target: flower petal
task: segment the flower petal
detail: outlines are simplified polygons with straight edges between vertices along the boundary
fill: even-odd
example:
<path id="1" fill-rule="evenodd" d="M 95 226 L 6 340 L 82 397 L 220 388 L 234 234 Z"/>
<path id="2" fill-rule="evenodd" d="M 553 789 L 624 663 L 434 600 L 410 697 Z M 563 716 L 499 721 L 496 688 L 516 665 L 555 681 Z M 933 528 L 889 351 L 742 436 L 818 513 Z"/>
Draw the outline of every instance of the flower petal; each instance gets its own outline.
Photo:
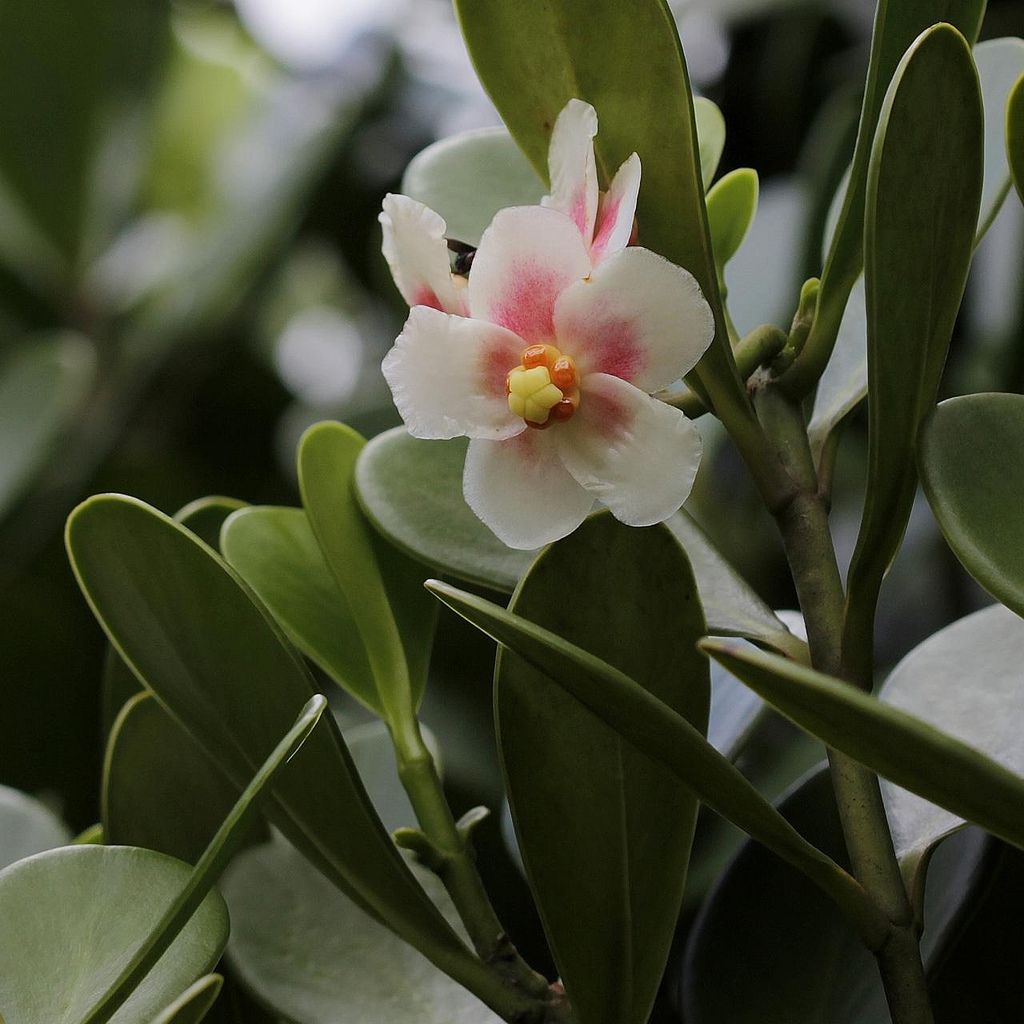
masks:
<path id="1" fill-rule="evenodd" d="M 383 361 L 382 370 L 392 392 L 396 405 L 411 434 L 420 438 L 443 439 L 457 436 L 507 438 L 526 428 L 523 420 L 510 412 L 505 391 L 505 377 L 509 369 L 518 365 L 524 342 L 515 335 L 496 325 L 447 314 L 424 306 L 413 307 L 401 335 Z"/>
<path id="2" fill-rule="evenodd" d="M 464 314 L 466 310 L 464 287 L 458 287 L 452 277 L 446 239 L 446 225 L 444 219 L 421 203 L 403 195 L 387 194 L 379 218 L 383 231 L 382 250 L 399 291 L 410 306 L 423 305 L 449 313 Z"/>
<path id="3" fill-rule="evenodd" d="M 578 99 L 571 99 L 557 117 L 551 138 L 549 150 L 549 173 L 551 181 L 551 195 L 542 199 L 542 204 L 572 217 L 588 245 L 593 237 L 599 198 L 598 181 L 593 141 L 598 129 L 597 113 L 591 105 Z"/>
<path id="4" fill-rule="evenodd" d="M 556 433 L 562 461 L 576 480 L 610 509 L 617 519 L 631 526 L 648 526 L 663 521 L 679 509 L 690 493 L 700 461 L 702 445 L 698 430 L 680 411 L 651 397 L 617 377 L 596 373 L 583 379 L 581 388 L 582 398 L 578 413 Z"/>
<path id="5" fill-rule="evenodd" d="M 618 376 L 648 393 L 659 391 L 689 371 L 708 347 L 714 335 L 714 317 L 693 275 L 644 248 L 630 247 L 605 259 L 587 280 L 575 283 L 559 297 L 554 316 L 558 348 L 576 359 L 581 375 L 597 372 Z"/>
<path id="6" fill-rule="evenodd" d="M 500 211 L 485 232 L 474 260 L 469 286 L 469 308 L 473 317 L 501 325 L 515 332 L 528 343 L 549 342 L 554 338 L 553 314 L 558 297 L 572 284 L 586 278 L 591 269 L 589 256 L 579 231 L 568 217 L 554 210 L 534 206 L 510 208 Z"/>
<path id="7" fill-rule="evenodd" d="M 495 442 L 474 439 L 469 445 L 464 474 L 464 495 L 469 506 L 500 540 L 510 547 L 527 550 L 540 547 L 567 535 L 577 528 L 594 506 L 594 498 L 573 479 L 562 463 L 552 436 L 557 428 L 548 431 L 526 430 L 510 440 Z"/>
<path id="8" fill-rule="evenodd" d="M 634 152 L 621 166 L 615 176 L 607 193 L 601 199 L 590 257 L 595 265 L 605 258 L 624 249 L 627 245 L 632 234 L 641 178 L 641 163 L 638 155 Z"/>

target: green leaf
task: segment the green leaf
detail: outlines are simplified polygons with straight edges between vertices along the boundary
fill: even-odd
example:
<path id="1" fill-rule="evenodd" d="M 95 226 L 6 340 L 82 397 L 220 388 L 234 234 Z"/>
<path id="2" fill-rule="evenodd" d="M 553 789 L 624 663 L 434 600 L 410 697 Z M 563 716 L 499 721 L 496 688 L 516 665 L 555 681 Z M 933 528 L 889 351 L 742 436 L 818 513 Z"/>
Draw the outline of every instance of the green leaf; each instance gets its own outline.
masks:
<path id="1" fill-rule="evenodd" d="M 985 145 L 984 150 L 984 179 L 978 235 L 980 240 L 996 217 L 1011 187 L 1010 171 L 1006 143 L 1006 127 L 1007 105 L 1015 83 L 1024 73 L 1024 40 L 1017 38 L 1002 38 L 982 41 L 974 49 L 984 104 Z"/>
<path id="2" fill-rule="evenodd" d="M 234 972 L 244 986 L 275 1013 L 306 1024 L 498 1024 L 499 1019 L 466 990 L 449 979 L 415 951 L 373 920 L 305 863 L 289 845 L 279 839 L 241 855 L 225 877 L 224 890 L 232 917 L 232 933 L 228 953 Z M 413 866 L 418 879 L 455 927 L 458 919 L 440 881 L 426 869 Z"/>
<path id="3" fill-rule="evenodd" d="M 402 193 L 425 204 L 446 219 L 448 237 L 477 246 L 484 230 L 499 210 L 510 206 L 537 205 L 546 193 L 546 187 L 505 128 L 497 127 L 467 131 L 434 143 L 416 156 L 406 169 L 401 186 Z"/>
<path id="4" fill-rule="evenodd" d="M 701 528 L 685 510 L 681 510 L 665 522 L 686 554 L 695 576 L 708 632 L 714 635 L 743 637 L 801 660 L 807 660 L 806 644 L 795 636 L 714 546 Z"/>
<path id="5" fill-rule="evenodd" d="M 496 722 L 510 805 L 526 869 L 562 980 L 582 1024 L 642 1024 L 648 1018 L 669 951 L 681 903 L 698 802 L 667 770 L 650 762 L 569 695 L 550 691 L 535 666 L 503 650 L 496 665 Z M 608 659 L 701 732 L 706 731 L 709 702 L 708 668 L 694 648 L 705 627 L 691 570 L 678 544 L 666 528 L 634 530 L 605 515 L 590 519 L 571 536 L 546 550 L 524 578 L 509 607 L 514 613 L 553 631 L 598 658 Z"/>
<path id="6" fill-rule="evenodd" d="M 372 721 L 343 730 L 343 735 L 361 779 L 374 806 L 388 832 L 417 824 L 416 816 L 398 773 L 394 747 L 386 724 L 380 721 Z M 433 734 L 424 728 L 425 740 L 433 755 L 437 758 L 437 744 Z"/>
<path id="7" fill-rule="evenodd" d="M 953 27 L 940 25 L 922 34 L 900 64 L 883 106 L 869 170 L 865 211 L 865 278 L 868 338 L 869 410 L 869 462 L 864 514 L 849 574 L 844 654 L 858 679 L 868 676 L 875 607 L 881 581 L 902 540 L 916 488 L 915 447 L 920 422 L 934 404 L 970 264 L 982 186 L 983 115 L 977 75 L 967 42 Z"/>
<path id="8" fill-rule="evenodd" d="M 362 449 L 356 465 L 355 484 L 360 505 L 370 522 L 392 545 L 438 572 L 503 593 L 511 592 L 537 553 L 507 548 L 476 516 L 463 499 L 462 478 L 468 440 L 462 438 L 446 441 L 429 441 L 413 438 L 404 427 L 397 427 L 375 437 Z"/>
<path id="9" fill-rule="evenodd" d="M 214 552 L 168 518 L 135 499 L 110 495 L 94 497 L 76 508 L 68 521 L 67 542 L 76 576 L 101 625 L 130 666 L 237 786 L 242 784 L 313 691 L 308 673 L 268 616 Z M 451 972 L 473 966 L 468 954 L 423 894 L 380 825 L 332 721 L 316 732 L 276 785 L 267 813 L 292 842 L 336 885 Z"/>
<path id="10" fill-rule="evenodd" d="M 694 1024 L 862 1024 L 888 1024 L 889 1016 L 875 960 L 832 903 L 800 874 L 753 843 L 747 843 L 711 894 L 690 934 L 681 987 L 685 1020 Z M 935 964 L 955 933 L 962 909 L 979 884 L 986 839 L 975 832 L 950 842 L 938 851 L 929 887 L 922 947 L 928 964 Z M 780 811 L 803 834 L 836 859 L 845 859 L 843 835 L 827 770 L 818 770 L 781 802 Z"/>
<path id="11" fill-rule="evenodd" d="M 216 1000 L 223 984 L 223 978 L 215 973 L 201 979 L 191 986 L 177 999 L 153 1020 L 151 1024 L 197 1024 L 204 1019 Z"/>
<path id="12" fill-rule="evenodd" d="M 429 581 L 426 587 L 453 610 L 539 670 L 538 685 L 549 682 L 567 692 L 645 755 L 668 769 L 703 802 L 801 870 L 832 896 L 859 925 L 867 942 L 876 941 L 886 926 L 865 903 L 861 887 L 833 862 L 796 833 L 728 760 L 719 754 L 689 722 L 619 670 L 555 634 L 492 603 L 437 581 Z"/>
<path id="13" fill-rule="evenodd" d="M 43 804 L 19 791 L 5 786 L 0 786 L 0 869 L 34 854 L 67 844 L 71 838 L 70 832 L 61 820 Z"/>
<path id="14" fill-rule="evenodd" d="M 1024 819 L 1019 812 L 1024 794 L 1024 780 L 975 748 L 915 717 L 867 694 L 851 685 L 769 653 L 740 648 L 729 641 L 702 640 L 701 647 L 800 727 L 902 787 L 982 827 L 1013 844 L 1024 847 Z"/>
<path id="15" fill-rule="evenodd" d="M 303 509 L 260 507 L 240 510 L 223 525 L 222 548 L 226 560 L 258 595 L 297 647 L 349 693 L 378 715 L 385 713 L 371 666 L 349 601 L 328 568 Z"/>
<path id="16" fill-rule="evenodd" d="M 123 847 L 71 846 L 27 858 L 0 872 L 0 961 L 3 965 L 2 1011 L 7 1024 L 81 1024 L 88 1012 L 112 985 L 152 928 L 189 880 L 191 868 L 174 859 L 152 851 Z M 229 926 L 227 908 L 218 893 L 210 891 L 162 958 L 111 1020 L 116 1024 L 147 1024 L 188 986 L 215 966 L 227 941 Z"/>
<path id="17" fill-rule="evenodd" d="M 1017 81 L 1009 95 L 1006 114 L 1006 138 L 1007 158 L 1012 177 L 1022 202 L 1024 202 L 1024 74 Z"/>
<path id="18" fill-rule="evenodd" d="M 673 17 L 665 0 L 635 0 L 627 4 L 595 4 L 588 0 L 554 0 L 541 6 L 521 0 L 501 0 L 484 4 L 471 0 L 456 0 L 455 6 L 476 72 L 516 141 L 545 181 L 549 139 L 557 116 L 570 98 L 584 99 L 596 108 L 600 125 L 595 147 L 599 177 L 606 189 L 618 167 L 635 151 L 643 162 L 643 179 L 637 211 L 640 243 L 693 273 L 716 316 L 717 337 L 696 370 L 719 410 L 747 408 L 746 396 L 736 374 L 720 299 L 705 206 L 698 137 L 689 80 Z M 708 143 L 708 164 L 713 147 Z"/>
<path id="19" fill-rule="evenodd" d="M 143 692 L 133 696 L 122 709 L 111 732 L 104 765 L 102 795 L 102 819 L 105 841 L 111 845 L 127 845 L 153 849 L 192 864 L 198 859 L 237 799 L 240 790 L 225 778 L 218 767 L 189 734 L 149 693 Z"/>
<path id="20" fill-rule="evenodd" d="M 1007 394 L 977 394 L 944 401 L 925 422 L 920 438 L 919 463 L 923 488 L 942 531 L 956 555 L 975 579 L 1002 603 L 1024 617 L 1024 521 L 1020 501 L 1024 479 L 1019 453 L 1024 451 L 1024 396 Z"/>
<path id="21" fill-rule="evenodd" d="M 997 604 L 966 617 L 939 631 L 910 652 L 889 675 L 881 695 L 885 703 L 910 713 L 985 754 L 1012 771 L 1024 775 L 1024 737 L 1016 713 L 1020 700 L 1020 667 L 1024 660 L 1024 620 Z M 889 783 L 882 784 L 896 851 L 912 891 L 920 891 L 930 854 L 939 841 L 965 825 L 964 819 Z M 965 682 L 969 680 L 969 692 L 965 695 Z"/>
<path id="22" fill-rule="evenodd" d="M 693 105 L 702 183 L 706 192 L 711 186 L 723 153 L 726 139 L 726 124 L 721 111 L 715 103 L 704 97 L 693 97 Z"/>
<path id="23" fill-rule="evenodd" d="M 707 197 L 707 210 L 715 261 L 720 275 L 726 265 L 740 248 L 750 228 L 757 210 L 759 190 L 759 179 L 756 171 L 749 168 L 739 168 L 722 177 L 709 191 Z"/>
<path id="24" fill-rule="evenodd" d="M 361 635 L 375 680 L 380 703 L 393 726 L 407 722 L 423 697 L 437 611 L 422 588 L 425 572 L 396 549 L 378 542 L 359 508 L 354 479 L 357 458 L 366 441 L 344 424 L 327 422 L 308 428 L 299 443 L 298 472 L 303 504 L 327 565 L 344 594 Z"/>
<path id="25" fill-rule="evenodd" d="M 823 273 L 817 314 L 813 330 L 805 346 L 803 356 L 791 369 L 787 380 L 802 393 L 811 388 L 825 368 L 852 288 L 861 272 L 864 261 L 864 233 L 868 171 L 887 90 L 906 52 L 920 35 L 938 22 L 948 22 L 957 28 L 972 43 L 977 39 L 988 0 L 879 0 L 876 7 L 872 45 L 856 146 L 848 186 L 838 218 Z M 941 120 L 944 110 L 937 100 L 930 110 L 930 118 Z"/>
<path id="26" fill-rule="evenodd" d="M 58 442 L 85 398 L 95 373 L 94 347 L 85 337 L 68 332 L 30 337 L 0 365 L 0 517 L 7 513 L 49 458 L 56 454 Z"/>

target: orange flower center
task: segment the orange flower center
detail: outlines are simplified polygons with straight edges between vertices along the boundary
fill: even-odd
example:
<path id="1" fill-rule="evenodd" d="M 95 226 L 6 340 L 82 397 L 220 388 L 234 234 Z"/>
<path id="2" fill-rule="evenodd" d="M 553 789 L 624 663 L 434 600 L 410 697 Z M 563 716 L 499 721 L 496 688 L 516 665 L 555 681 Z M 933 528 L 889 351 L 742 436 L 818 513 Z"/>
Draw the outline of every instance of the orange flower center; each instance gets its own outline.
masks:
<path id="1" fill-rule="evenodd" d="M 564 355 L 554 346 L 546 344 L 534 344 L 525 349 L 521 358 L 521 365 L 510 370 L 505 381 L 509 407 L 513 414 L 523 418 L 529 428 L 543 429 L 555 422 L 569 421 L 579 407 L 580 395 L 576 365 L 572 357 Z"/>

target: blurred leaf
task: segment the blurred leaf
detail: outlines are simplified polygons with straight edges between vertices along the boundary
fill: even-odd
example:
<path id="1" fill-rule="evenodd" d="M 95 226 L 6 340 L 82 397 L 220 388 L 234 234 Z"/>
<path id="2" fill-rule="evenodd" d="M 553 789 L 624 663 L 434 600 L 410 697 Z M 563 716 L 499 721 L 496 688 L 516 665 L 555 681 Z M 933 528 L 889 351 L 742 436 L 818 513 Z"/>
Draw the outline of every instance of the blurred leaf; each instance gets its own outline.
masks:
<path id="1" fill-rule="evenodd" d="M 1013 771 L 1024 774 L 1024 738 L 1016 712 L 1020 705 L 1021 667 L 1024 662 L 1024 620 L 998 605 L 974 613 L 944 628 L 913 649 L 889 675 L 881 695 L 884 702 L 908 712 L 977 749 Z M 939 841 L 965 824 L 963 819 L 892 784 L 882 784 L 896 851 L 912 892 L 920 892 L 929 855 Z M 965 692 L 965 680 L 971 684 Z"/>
<path id="2" fill-rule="evenodd" d="M 132 697 L 118 717 L 110 736 L 104 766 L 102 797 L 102 818 L 106 844 L 145 847 L 193 864 L 198 859 L 237 800 L 239 789 L 227 781 L 214 761 L 152 695 L 144 692 Z"/>
<path id="3" fill-rule="evenodd" d="M 224 890 L 230 907 L 233 927 L 229 950 L 230 962 L 243 984 L 276 1013 L 306 1024 L 498 1024 L 498 1019 L 470 993 L 447 978 L 411 947 L 402 942 L 329 885 L 283 841 L 279 840 L 244 853 L 234 864 L 225 879 Z M 458 919 L 440 881 L 426 869 L 412 866 L 418 878 L 455 928 Z"/>
<path id="4" fill-rule="evenodd" d="M 538 204 L 546 192 L 545 186 L 504 127 L 468 131 L 436 142 L 417 155 L 407 167 L 401 185 L 402 193 L 427 205 L 446 220 L 448 236 L 475 246 L 495 214 L 503 207 Z"/>
<path id="5" fill-rule="evenodd" d="M 448 606 L 539 670 L 538 683 L 549 682 L 563 689 L 646 756 L 669 770 L 703 802 L 804 872 L 877 938 L 877 929 L 884 926 L 865 904 L 861 887 L 835 863 L 797 834 L 730 762 L 719 754 L 693 726 L 637 683 L 608 664 L 549 631 L 490 602 L 437 581 L 430 581 L 427 588 Z"/>
<path id="6" fill-rule="evenodd" d="M 344 424 L 327 422 L 309 427 L 298 444 L 298 472 L 303 504 L 326 564 L 345 597 L 364 644 L 369 663 L 374 675 L 379 702 L 391 724 L 407 721 L 421 701 L 426 682 L 437 609 L 422 587 L 425 574 L 419 565 L 389 545 L 378 543 L 359 507 L 356 494 L 355 471 L 357 458 L 367 441 Z"/>
<path id="7" fill-rule="evenodd" d="M 686 553 L 696 579 L 708 632 L 715 635 L 744 637 L 801 660 L 807 657 L 804 642 L 790 632 L 786 626 L 715 547 L 701 528 L 685 510 L 681 510 L 665 523 Z"/>
<path id="8" fill-rule="evenodd" d="M 693 273 L 717 318 L 717 338 L 700 362 L 696 373 L 720 411 L 747 409 L 746 396 L 736 374 L 722 311 L 707 222 L 698 138 L 690 84 L 673 17 L 664 0 L 635 0 L 628 4 L 594 4 L 588 0 L 555 0 L 542 6 L 518 0 L 481 4 L 468 0 L 456 0 L 455 6 L 476 72 L 516 141 L 545 181 L 549 139 L 557 116 L 571 97 L 587 101 L 597 109 L 600 127 L 595 143 L 599 179 L 606 188 L 617 169 L 635 150 L 641 160 L 644 172 L 637 212 L 640 243 Z M 709 164 L 713 147 L 707 143 Z"/>
<path id="9" fill-rule="evenodd" d="M 507 651 L 500 652 L 496 668 L 496 720 L 509 800 L 526 869 L 562 980 L 582 1024 L 644 1024 L 648 1018 L 669 951 L 680 907 L 698 806 L 695 797 L 669 773 L 629 745 L 569 695 L 551 691 L 538 669 Z M 706 730 L 709 698 L 707 665 L 694 648 L 705 627 L 690 566 L 671 534 L 661 527 L 635 531 L 604 515 L 590 519 L 573 534 L 544 551 L 514 594 L 510 610 L 615 665 L 702 732 Z"/>
<path id="10" fill-rule="evenodd" d="M 863 518 L 849 573 L 844 655 L 857 678 L 867 678 L 876 602 L 881 581 L 902 540 L 916 488 L 915 447 L 920 422 L 934 404 L 971 260 L 982 184 L 983 116 L 977 76 L 969 48 L 955 28 L 938 26 L 921 35 L 899 66 L 882 110 L 868 177 L 865 230 L 865 275 L 868 340 L 869 408 L 869 466 Z"/>
<path id="11" fill-rule="evenodd" d="M 740 248 L 750 228 L 757 210 L 759 187 L 759 179 L 756 171 L 748 168 L 739 168 L 724 176 L 712 187 L 707 196 L 707 210 L 715 261 L 720 273 Z"/>
<path id="12" fill-rule="evenodd" d="M 364 786 L 386 830 L 391 833 L 400 828 L 417 825 L 415 814 L 398 774 L 394 747 L 386 723 L 379 721 L 372 721 L 343 730 L 343 736 Z M 436 739 L 424 728 L 425 739 L 433 754 L 437 757 Z"/>
<path id="13" fill-rule="evenodd" d="M 869 170 L 887 91 L 905 54 L 923 32 L 940 21 L 952 24 L 972 43 L 977 39 L 988 0 L 879 0 L 876 7 L 873 38 L 857 141 L 848 186 L 836 223 L 831 245 L 822 275 L 821 290 L 814 329 L 805 347 L 806 359 L 796 361 L 795 370 L 809 375 L 808 390 L 824 369 L 832 347 L 821 343 L 837 333 L 850 292 L 864 265 L 864 231 Z M 923 120 L 942 121 L 946 108 L 938 96 L 939 87 L 947 88 L 950 83 L 935 81 L 936 95 L 933 105 L 922 110 Z M 929 170 L 928 163 L 918 164 L 920 173 Z M 909 129 L 904 127 L 893 133 L 893 139 Z M 916 183 L 911 183 L 912 191 L 918 191 Z"/>
<path id="14" fill-rule="evenodd" d="M 693 105 L 702 181 L 705 191 L 710 188 L 718 168 L 724 149 L 726 137 L 726 125 L 721 111 L 715 103 L 704 97 L 693 97 Z"/>
<path id="15" fill-rule="evenodd" d="M 1005 394 L 977 394 L 944 401 L 925 422 L 920 436 L 919 463 L 923 487 L 939 525 L 957 557 L 981 586 L 1019 615 L 1024 617 L 1024 513 L 1020 501 L 1024 480 L 1020 455 L 1024 450 L 1024 396 Z"/>
<path id="16" fill-rule="evenodd" d="M 153 1020 L 151 1024 L 198 1024 L 203 1020 L 217 998 L 223 984 L 223 978 L 215 973 L 201 979 L 191 986 Z"/>
<path id="17" fill-rule="evenodd" d="M 355 485 L 360 506 L 375 528 L 393 545 L 438 572 L 503 593 L 510 593 L 537 553 L 508 548 L 495 537 L 466 504 L 463 497 L 462 480 L 467 441 L 461 438 L 448 441 L 429 441 L 413 438 L 404 426 L 381 433 L 365 445 L 356 464 Z"/>
<path id="18" fill-rule="evenodd" d="M 215 555 L 173 521 L 135 499 L 110 495 L 91 498 L 72 512 L 66 533 L 73 567 L 89 603 L 123 657 L 237 786 L 241 786 L 313 691 L 309 676 L 270 618 Z M 277 783 L 266 813 L 332 882 L 414 944 L 444 958 L 453 970 L 470 956 L 426 899 L 376 817 L 332 720 L 316 732 Z"/>
<path id="19" fill-rule="evenodd" d="M 327 566 L 304 510 L 300 509 L 260 507 L 243 509 L 223 524 L 223 556 L 262 600 L 297 647 L 356 699 L 380 716 L 384 711 L 363 641 L 348 599 Z"/>
<path id="20" fill-rule="evenodd" d="M 875 960 L 829 899 L 793 869 L 756 844 L 748 843 L 712 892 L 691 932 L 681 982 L 684 1018 L 693 1024 L 795 1024 L 889 1024 L 889 1015 Z M 922 953 L 933 964 L 952 936 L 968 897 L 977 886 L 986 845 L 985 837 L 972 832 L 940 849 L 929 885 Z M 800 832 L 835 858 L 845 858 L 843 835 L 827 770 L 818 770 L 780 803 L 780 810 Z M 735 963 L 746 965 L 737 973 Z"/>
<path id="21" fill-rule="evenodd" d="M 0 869 L 34 854 L 67 844 L 71 838 L 70 832 L 61 820 L 42 803 L 17 790 L 0 785 Z"/>
<path id="22" fill-rule="evenodd" d="M 1006 119 L 1006 142 L 1008 162 L 1015 185 L 1022 202 L 1024 202 L 1024 76 L 1018 79 L 1011 92 L 1008 101 Z"/>
<path id="23" fill-rule="evenodd" d="M 68 332 L 29 337 L 0 364 L 0 517 L 9 512 L 23 491 L 58 450 L 58 442 L 87 395 L 95 374 L 95 354 L 92 344 L 84 337 Z"/>
<path id="24" fill-rule="evenodd" d="M 1018 846 L 1024 847 L 1024 821 L 1019 812 L 1024 796 L 1024 780 L 978 750 L 920 720 L 865 693 L 854 686 L 772 654 L 741 648 L 734 643 L 709 639 L 700 646 L 795 723 L 831 746 L 842 751 L 891 781 Z"/>
<path id="25" fill-rule="evenodd" d="M 190 867 L 165 855 L 146 850 L 125 847 L 75 846 L 38 854 L 0 871 L 0 961 L 4 966 L 3 1013 L 7 1024 L 79 1024 L 120 974 L 153 927 L 190 879 Z M 147 1024 L 188 986 L 215 966 L 228 939 L 228 911 L 219 894 L 211 890 L 157 965 L 111 1019 L 114 1024 Z"/>

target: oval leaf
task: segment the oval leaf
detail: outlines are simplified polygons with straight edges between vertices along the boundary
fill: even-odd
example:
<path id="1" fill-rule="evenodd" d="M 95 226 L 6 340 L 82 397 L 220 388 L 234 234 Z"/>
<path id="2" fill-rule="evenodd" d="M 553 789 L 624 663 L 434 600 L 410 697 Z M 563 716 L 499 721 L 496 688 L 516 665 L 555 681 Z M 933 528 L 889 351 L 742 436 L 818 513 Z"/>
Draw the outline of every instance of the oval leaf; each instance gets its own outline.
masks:
<path id="1" fill-rule="evenodd" d="M 240 788 L 291 722 L 296 709 L 313 695 L 312 683 L 302 664 L 269 618 L 214 552 L 168 518 L 139 501 L 121 496 L 98 496 L 80 505 L 68 520 L 68 548 L 79 583 L 104 629 L 128 664 Z M 470 956 L 418 887 L 376 816 L 332 720 L 314 734 L 277 783 L 267 810 L 274 822 L 328 878 L 408 940 L 430 950 L 454 970 Z"/>
<path id="2" fill-rule="evenodd" d="M 982 237 L 996 217 L 1011 187 L 1010 172 L 1006 142 L 1006 121 L 1008 104 L 1014 85 L 1024 73 L 1024 40 L 1016 38 L 1003 38 L 983 41 L 974 48 L 984 104 L 985 147 L 984 152 L 984 182 L 978 235 Z"/>
<path id="3" fill-rule="evenodd" d="M 757 210 L 759 190 L 759 179 L 756 171 L 748 168 L 739 168 L 722 177 L 707 194 L 707 209 L 715 261 L 720 273 L 740 248 L 750 228 Z"/>
<path id="4" fill-rule="evenodd" d="M 721 111 L 715 103 L 705 97 L 694 97 L 693 105 L 702 182 L 705 190 L 710 188 L 718 168 L 724 149 L 726 138 L 726 124 Z"/>
<path id="5" fill-rule="evenodd" d="M 698 803 L 669 772 L 649 761 L 571 697 L 546 688 L 538 670 L 508 651 L 500 652 L 496 669 L 496 720 L 511 809 L 522 854 L 559 971 L 582 1024 L 639 1024 L 648 1018 L 668 954 L 682 898 Z M 586 522 L 575 534 L 548 549 L 533 566 L 513 598 L 511 611 L 610 661 L 702 731 L 706 729 L 709 698 L 707 668 L 693 646 L 705 629 L 692 572 L 676 542 L 665 528 L 632 529 L 603 514 Z M 567 600 L 566 583 L 587 599 Z"/>
<path id="6" fill-rule="evenodd" d="M 1019 455 L 1024 449 L 1024 396 L 1007 394 L 979 394 L 952 399 L 941 404 L 925 423 L 920 440 L 919 464 L 924 490 L 936 518 L 951 548 L 973 577 L 996 598 L 1019 615 L 1024 616 L 1024 517 L 1020 504 L 1024 475 Z"/>
<path id="7" fill-rule="evenodd" d="M 63 822 L 44 805 L 19 791 L 5 786 L 0 786 L 0 869 L 32 855 L 64 845 L 71 841 L 71 834 Z"/>
<path id="8" fill-rule="evenodd" d="M 0 872 L 0 961 L 3 965 L 2 1013 L 7 1024 L 78 1024 L 111 986 L 155 924 L 190 879 L 190 867 L 172 858 L 152 851 L 124 847 L 74 846 L 32 856 Z M 124 1005 L 110 1020 L 115 1024 L 147 1024 L 185 989 L 214 966 L 227 942 L 229 926 L 227 908 L 217 892 L 209 892 L 193 917 Z"/>
<path id="9" fill-rule="evenodd" d="M 865 278 L 868 339 L 869 409 L 869 467 L 863 519 L 850 571 L 844 652 L 857 678 L 868 678 L 875 604 L 882 579 L 902 540 L 916 488 L 915 447 L 920 422 L 934 404 L 970 264 L 982 186 L 983 116 L 977 75 L 967 42 L 953 27 L 940 25 L 922 34 L 900 64 L 884 103 L 870 165 L 865 212 Z"/>
<path id="10" fill-rule="evenodd" d="M 416 156 L 406 169 L 401 186 L 402 193 L 425 204 L 443 217 L 447 225 L 447 236 L 477 246 L 484 230 L 499 210 L 509 206 L 537 205 L 546 193 L 545 186 L 508 131 L 503 126 L 468 131 L 434 143 Z"/>

